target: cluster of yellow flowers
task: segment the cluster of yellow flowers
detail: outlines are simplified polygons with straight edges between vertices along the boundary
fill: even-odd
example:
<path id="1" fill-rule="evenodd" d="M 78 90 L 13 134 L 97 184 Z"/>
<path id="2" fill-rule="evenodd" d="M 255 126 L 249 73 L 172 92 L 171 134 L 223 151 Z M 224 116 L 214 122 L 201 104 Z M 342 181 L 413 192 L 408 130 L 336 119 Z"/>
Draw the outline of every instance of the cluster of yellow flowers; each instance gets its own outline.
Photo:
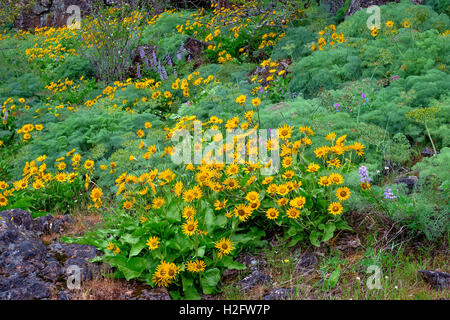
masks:
<path id="1" fill-rule="evenodd" d="M 64 91 L 68 89 L 78 89 L 80 86 L 80 84 L 76 85 L 73 80 L 70 80 L 67 78 L 63 81 L 60 79 L 57 80 L 57 82 L 52 82 L 46 86 L 44 87 L 53 93 L 56 94 L 56 93 Z M 81 77 L 80 80 L 83 80 L 83 77 Z"/>
<path id="2" fill-rule="evenodd" d="M 156 24 L 156 23 L 161 16 L 165 13 L 170 14 L 172 14 L 177 10 L 173 9 L 165 9 L 163 12 L 157 15 L 152 16 L 151 18 L 147 20 L 147 24 L 149 25 L 153 25 Z"/>
<path id="3" fill-rule="evenodd" d="M 56 28 L 50 27 L 52 28 L 45 27 L 39 28 L 35 28 L 34 33 L 35 31 L 36 41 L 33 48 L 26 49 L 25 53 L 28 57 L 28 61 L 32 61 L 36 59 L 50 58 L 51 59 L 64 59 L 66 55 L 76 55 L 75 48 L 67 48 L 61 43 L 72 38 L 76 35 L 76 30 L 68 28 L 67 26 Z"/>
<path id="4" fill-rule="evenodd" d="M 8 99 L 4 101 L 2 105 L 0 107 L 0 115 L 2 119 L 2 124 L 5 125 L 7 124 L 10 113 L 12 113 L 12 115 L 15 115 L 15 111 L 16 106 L 14 103 L 14 99 L 10 98 L 8 98 Z M 25 104 L 25 100 L 23 98 L 23 100 Z"/>
<path id="5" fill-rule="evenodd" d="M 29 35 L 32 33 L 28 30 L 18 30 L 14 36 L 15 38 L 19 40 L 24 39 Z"/>
<path id="6" fill-rule="evenodd" d="M 74 154 L 75 149 L 70 150 L 72 151 L 67 152 L 66 157 L 71 157 L 72 163 L 72 171 L 66 171 L 67 167 L 66 163 L 64 161 L 65 157 L 61 157 L 57 159 L 55 165 L 58 173 L 53 174 L 49 171 L 45 162 L 47 158 L 47 155 L 42 155 L 31 161 L 26 163 L 23 169 L 22 179 L 13 182 L 11 187 L 6 181 L 0 181 L 0 206 L 6 206 L 8 203 L 8 198 L 13 196 L 16 191 L 26 190 L 30 185 L 32 191 L 35 190 L 45 189 L 54 181 L 58 183 L 65 183 L 72 184 L 80 173 L 82 168 L 84 173 L 85 171 L 87 182 L 89 178 L 87 174 L 93 172 L 94 161 L 87 159 L 81 169 L 80 162 L 82 158 L 80 154 Z M 100 198 L 102 194 L 99 195 L 96 190 L 93 197 L 94 198 L 101 202 Z M 32 130 L 32 125 L 26 125 L 21 129 Z M 97 207 L 101 207 L 100 203 Z"/>
<path id="7" fill-rule="evenodd" d="M 253 88 L 251 93 L 254 95 L 261 89 L 268 90 L 270 87 L 271 82 L 275 81 L 278 77 L 285 77 L 286 73 L 286 69 L 280 66 L 280 63 L 276 61 L 272 61 L 269 57 L 269 59 L 265 60 L 260 63 L 260 66 L 263 68 L 259 75 L 257 74 L 253 76 L 249 81 L 255 83 L 260 83 L 261 85 Z"/>
<path id="8" fill-rule="evenodd" d="M 322 30 L 318 31 L 319 37 L 317 44 L 313 44 L 311 48 L 313 52 L 314 51 L 317 50 L 321 51 L 327 45 L 331 46 L 332 47 L 337 44 L 345 43 L 349 40 L 345 39 L 345 38 L 343 33 L 338 33 L 336 32 L 336 28 L 334 24 L 332 24 L 328 26 L 325 26 Z"/>
<path id="9" fill-rule="evenodd" d="M 274 46 L 277 42 L 286 36 L 285 32 L 278 34 L 274 32 L 269 32 L 271 33 L 267 33 L 262 36 L 262 40 L 258 48 L 259 49 L 261 50 L 265 48 L 270 46 Z"/>
<path id="10" fill-rule="evenodd" d="M 394 21 L 390 20 L 389 20 L 385 22 L 385 27 L 384 32 L 386 35 L 399 33 L 398 32 L 398 30 L 395 25 Z M 380 31 L 380 29 L 375 28 L 377 27 L 372 27 L 370 30 L 370 32 L 373 37 L 377 37 Z M 400 25 L 400 27 L 407 28 L 411 28 L 411 22 L 410 24 L 409 20 L 403 20 Z"/>
<path id="11" fill-rule="evenodd" d="M 10 38 L 9 37 L 9 36 L 6 32 L 6 30 L 3 30 L 3 32 L 0 32 L 0 41 L 6 39 Z"/>
<path id="12" fill-rule="evenodd" d="M 256 1 L 251 1 L 241 5 L 233 5 L 229 7 L 220 7 L 216 4 L 212 4 L 213 14 L 211 18 L 202 7 L 197 13 L 191 13 L 191 19 L 187 20 L 185 24 L 177 25 L 176 28 L 179 33 L 184 34 L 188 31 L 196 35 L 206 29 L 210 32 L 204 37 L 204 42 L 208 44 L 208 50 L 217 51 L 218 57 L 218 63 L 222 64 L 233 59 L 232 55 L 227 51 L 222 49 L 222 40 L 219 38 L 225 34 L 232 34 L 234 38 L 238 38 L 244 32 L 248 32 L 249 25 L 254 22 L 247 13 L 250 10 L 259 10 L 258 5 Z M 267 47 L 273 46 L 286 35 L 284 32 L 279 33 L 275 32 L 269 32 L 262 35 L 258 49 L 262 50 Z M 277 22 L 273 20 L 264 24 L 268 28 L 276 26 Z M 282 29 L 287 28 L 287 23 L 290 19 L 284 19 L 281 25 Z M 268 17 L 275 17 L 276 11 L 266 13 Z M 244 48 L 240 48 L 239 52 L 243 55 L 248 54 L 244 50 Z M 304 13 L 299 12 L 294 15 Z M 254 40 L 259 41 L 259 39 Z"/>
<path id="13" fill-rule="evenodd" d="M 115 180 L 117 188 L 116 196 L 122 204 L 122 208 L 128 211 L 136 210 L 141 213 L 140 222 L 145 224 L 152 215 L 160 214 L 163 218 L 169 204 L 165 196 L 175 194 L 183 204 L 180 209 L 183 220 L 180 225 L 181 233 L 188 237 L 208 236 L 197 213 L 202 209 L 200 202 L 214 194 L 214 210 L 224 215 L 228 220 L 236 219 L 237 223 L 245 223 L 258 213 L 270 220 L 279 220 L 283 211 L 287 219 L 301 223 L 302 212 L 311 200 L 302 181 L 310 174 L 314 175 L 313 183 L 322 188 L 324 193 L 329 195 L 328 213 L 332 216 L 341 215 L 344 209 L 343 202 L 350 198 L 351 190 L 344 185 L 344 177 L 338 172 L 334 171 L 350 161 L 344 154 L 353 151 L 361 157 L 364 153 L 364 145 L 356 142 L 346 146 L 346 135 L 338 137 L 332 131 L 324 138 L 331 144 L 317 147 L 313 150 L 319 163 L 308 162 L 298 166 L 296 158 L 304 159 L 303 154 L 308 146 L 312 145 L 311 137 L 316 133 L 309 127 L 298 127 L 301 136 L 298 140 L 293 139 L 295 127 L 288 125 L 278 127 L 281 145 L 282 171 L 272 176 L 262 176 L 258 170 L 265 164 L 234 161 L 230 164 L 211 162 L 210 155 L 205 154 L 200 165 L 186 164 L 185 171 L 193 173 L 193 180 L 186 181 L 171 169 L 160 170 L 154 168 L 137 176 L 124 172 Z M 206 263 L 199 259 L 188 261 L 183 265 L 162 261 L 153 274 L 153 283 L 158 286 L 167 286 L 173 282 L 181 271 L 186 270 L 193 273 L 205 271 Z M 213 115 L 207 122 L 202 124 L 202 129 L 225 127 L 232 128 L 239 126 L 239 117 L 225 120 Z M 173 128 L 166 128 L 168 140 L 177 129 L 194 130 L 196 116 L 185 116 L 178 121 Z M 234 245 L 230 238 L 222 237 L 214 243 L 219 258 L 229 254 L 234 250 Z M 164 241 L 151 234 L 147 240 L 146 245 L 151 252 L 158 249 Z M 96 204 L 100 204 L 103 193 L 97 186 L 91 192 L 91 199 Z M 258 126 L 252 122 L 253 112 L 249 111 L 245 116 L 247 125 L 254 129 Z M 110 242 L 107 248 L 115 254 L 120 253 L 120 248 Z M 156 146 L 146 146 L 141 139 L 140 149 L 147 147 L 152 155 L 156 152 Z M 224 151 L 235 151 L 234 146 L 224 144 Z M 142 139 L 146 132 L 141 128 L 136 135 Z M 245 102 L 246 96 L 240 96 L 237 102 Z M 320 174 L 321 169 L 332 172 L 326 175 Z M 173 147 L 168 147 L 164 153 L 169 155 Z M 150 123 L 145 123 L 146 130 L 152 127 Z"/>
<path id="14" fill-rule="evenodd" d="M 43 125 L 41 124 L 35 124 L 37 125 L 29 124 L 25 124 L 16 132 L 19 134 L 23 134 L 23 140 L 25 141 L 29 141 L 31 138 L 31 132 L 35 131 L 34 130 L 38 131 L 42 131 L 43 129 Z"/>

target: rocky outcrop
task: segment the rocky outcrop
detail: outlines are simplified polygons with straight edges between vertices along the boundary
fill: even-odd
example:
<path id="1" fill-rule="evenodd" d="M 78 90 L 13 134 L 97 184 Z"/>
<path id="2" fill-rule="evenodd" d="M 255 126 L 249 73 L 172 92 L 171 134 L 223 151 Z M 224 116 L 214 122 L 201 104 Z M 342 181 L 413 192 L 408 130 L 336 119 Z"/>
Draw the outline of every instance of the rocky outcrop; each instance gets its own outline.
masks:
<path id="1" fill-rule="evenodd" d="M 57 218 L 50 215 L 33 220 L 28 212 L 21 210 L 8 210 L 0 213 L 0 299 L 26 300 L 39 299 L 49 299 L 54 291 L 66 284 L 67 274 L 67 268 L 73 264 L 82 269 L 82 280 L 92 279 L 95 273 L 99 273 L 99 265 L 93 264 L 88 261 L 100 254 L 94 247 L 85 245 L 69 244 L 54 242 L 47 246 L 41 241 L 40 236 L 54 232 L 61 232 L 70 220 L 69 216 Z"/>
<path id="2" fill-rule="evenodd" d="M 29 10 L 22 12 L 16 20 L 15 23 L 15 27 L 22 29 L 32 29 L 36 27 L 51 26 L 58 27 L 66 25 L 68 19 L 74 12 L 67 12 L 68 7 L 73 5 L 78 6 L 80 10 L 81 17 L 86 16 L 91 11 L 92 5 L 91 7 L 92 0 L 38 0 L 35 5 Z"/>
<path id="3" fill-rule="evenodd" d="M 100 263 L 93 263 L 89 261 L 102 254 L 95 247 L 87 245 L 69 244 L 56 241 L 45 243 L 41 240 L 42 236 L 50 235 L 51 237 L 66 230 L 73 221 L 70 215 L 58 217 L 47 215 L 34 220 L 28 211 L 14 209 L 0 212 L 0 300 L 22 300 L 55 299 L 62 300 L 81 299 L 77 289 L 69 288 L 68 284 L 74 284 L 68 276 L 74 275 L 74 270 L 79 270 L 80 290 L 86 283 L 102 281 L 102 275 L 111 271 L 108 265 Z M 128 284 L 124 285 L 119 285 L 113 296 L 107 296 L 108 299 L 131 300 L 171 300 L 170 294 L 164 289 L 155 289 L 145 284 L 139 283 Z"/>

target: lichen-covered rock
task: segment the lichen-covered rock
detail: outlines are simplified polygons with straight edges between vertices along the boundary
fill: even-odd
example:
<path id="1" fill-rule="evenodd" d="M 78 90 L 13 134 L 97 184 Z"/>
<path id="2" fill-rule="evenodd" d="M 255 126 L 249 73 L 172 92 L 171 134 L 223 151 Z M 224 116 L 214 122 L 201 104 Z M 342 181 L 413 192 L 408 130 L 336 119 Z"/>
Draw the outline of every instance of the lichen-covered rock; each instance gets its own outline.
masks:
<path id="1" fill-rule="evenodd" d="M 64 217 L 58 218 L 47 216 L 34 220 L 28 212 L 21 210 L 7 210 L 0 213 L 0 299 L 28 300 L 35 299 L 47 299 L 51 297 L 52 291 L 65 282 L 67 266 L 76 265 L 83 269 L 83 279 L 91 279 L 95 273 L 100 272 L 99 265 L 88 262 L 100 253 L 94 247 L 85 245 L 69 244 L 54 242 L 47 247 L 38 236 L 48 232 L 56 231 L 60 233 L 64 228 L 64 222 L 70 220 Z M 55 221 L 56 228 L 52 228 L 52 221 Z"/>

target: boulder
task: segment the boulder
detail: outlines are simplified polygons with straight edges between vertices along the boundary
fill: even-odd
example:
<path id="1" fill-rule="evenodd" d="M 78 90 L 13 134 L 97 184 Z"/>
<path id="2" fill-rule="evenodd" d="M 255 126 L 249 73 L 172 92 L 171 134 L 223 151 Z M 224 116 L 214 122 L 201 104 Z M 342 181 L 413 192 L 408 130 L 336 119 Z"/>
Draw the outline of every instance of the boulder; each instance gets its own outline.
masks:
<path id="1" fill-rule="evenodd" d="M 272 278 L 261 271 L 257 270 L 254 270 L 250 275 L 246 277 L 242 280 L 237 283 L 238 286 L 240 286 L 241 290 L 245 291 L 253 288 L 258 285 L 262 285 L 270 281 L 271 279 Z"/>
<path id="2" fill-rule="evenodd" d="M 450 274 L 445 272 L 432 271 L 426 270 L 418 270 L 419 273 L 426 282 L 430 283 L 433 287 L 433 288 L 441 290 L 450 288 Z"/>
<path id="3" fill-rule="evenodd" d="M 413 190 L 418 181 L 418 177 L 414 176 L 408 176 L 406 177 L 398 178 L 394 180 L 394 183 L 399 184 L 404 184 L 407 186 L 408 190 L 408 191 L 410 194 Z"/>

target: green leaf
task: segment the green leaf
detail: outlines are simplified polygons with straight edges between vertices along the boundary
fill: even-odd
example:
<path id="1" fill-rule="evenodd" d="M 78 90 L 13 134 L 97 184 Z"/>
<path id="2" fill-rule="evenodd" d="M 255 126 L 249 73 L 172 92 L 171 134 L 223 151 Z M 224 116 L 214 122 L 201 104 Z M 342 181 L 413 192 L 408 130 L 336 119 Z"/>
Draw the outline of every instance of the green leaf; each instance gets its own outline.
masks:
<path id="1" fill-rule="evenodd" d="M 222 266 L 223 266 L 228 269 L 240 270 L 244 270 L 247 269 L 247 266 L 236 261 L 230 256 L 224 256 L 220 261 Z"/>
<path id="2" fill-rule="evenodd" d="M 215 268 L 208 270 L 204 272 L 200 278 L 200 282 L 204 294 L 211 294 L 214 292 L 221 277 L 219 269 Z"/>
<path id="3" fill-rule="evenodd" d="M 351 231 L 353 230 L 348 224 L 345 220 L 341 220 L 335 223 L 335 225 L 337 230 L 347 230 Z"/>
<path id="4" fill-rule="evenodd" d="M 27 200 L 29 199 L 21 199 L 17 201 L 11 206 L 10 206 L 11 208 L 20 209 L 25 209 L 32 208 L 32 203 Z"/>
<path id="5" fill-rule="evenodd" d="M 196 289 L 194 283 L 194 279 L 189 275 L 183 275 L 182 278 L 182 283 L 184 295 L 184 299 L 191 300 L 200 300 L 201 298 Z"/>
<path id="6" fill-rule="evenodd" d="M 171 223 L 176 223 L 181 222 L 181 212 L 177 205 L 177 201 L 175 200 L 176 201 L 172 201 L 167 210 L 167 220 Z"/>
<path id="7" fill-rule="evenodd" d="M 312 244 L 317 247 L 320 247 L 320 243 L 318 239 L 319 239 L 320 233 L 316 231 L 312 231 L 310 234 L 309 238 L 311 243 Z"/>
<path id="8" fill-rule="evenodd" d="M 322 242 L 325 242 L 329 240 L 333 237 L 334 233 L 334 232 L 336 229 L 336 227 L 334 223 L 329 223 L 325 225 L 324 231 L 322 239 Z"/>
<path id="9" fill-rule="evenodd" d="M 328 281 L 329 286 L 332 288 L 334 288 L 337 284 L 339 280 L 341 270 L 341 266 L 339 265 L 332 273 L 329 278 Z"/>
<path id="10" fill-rule="evenodd" d="M 103 262 L 104 257 L 102 256 L 97 256 L 88 261 L 92 263 Z"/>
<path id="11" fill-rule="evenodd" d="M 169 293 L 172 299 L 175 300 L 181 300 L 182 298 L 182 297 L 179 291 L 175 290 L 171 290 L 170 292 L 169 290 Z"/>
<path id="12" fill-rule="evenodd" d="M 120 241 L 125 244 L 135 244 L 141 239 L 138 237 L 134 236 L 130 234 L 125 234 L 121 236 Z"/>
<path id="13" fill-rule="evenodd" d="M 203 246 L 198 248 L 198 252 L 197 256 L 200 258 L 202 258 L 204 256 L 206 248 L 207 247 Z"/>
<path id="14" fill-rule="evenodd" d="M 146 238 L 142 238 L 142 239 L 137 242 L 138 243 L 133 244 L 130 250 L 129 257 L 130 258 L 134 256 L 140 255 L 139 254 L 146 246 Z"/>
<path id="15" fill-rule="evenodd" d="M 213 211 L 210 207 L 206 205 L 205 212 L 205 219 L 206 231 L 210 233 L 214 230 L 215 226 L 215 219 L 216 221 L 215 215 Z M 205 201 L 204 203 L 206 203 Z"/>
<path id="16" fill-rule="evenodd" d="M 295 236 L 296 235 L 298 231 L 296 227 L 297 226 L 291 226 L 287 231 L 287 235 L 291 236 Z"/>
<path id="17" fill-rule="evenodd" d="M 125 256 L 117 256 L 109 257 L 107 262 L 113 266 L 117 267 L 124 275 L 127 281 L 140 276 L 142 272 L 146 269 L 147 265 L 145 258 L 139 258 L 139 257 L 127 259 Z"/>
<path id="18" fill-rule="evenodd" d="M 292 237 L 292 238 L 288 244 L 288 247 L 291 247 L 296 245 L 296 244 L 304 239 L 304 235 L 303 234 L 299 234 L 299 235 Z"/>

